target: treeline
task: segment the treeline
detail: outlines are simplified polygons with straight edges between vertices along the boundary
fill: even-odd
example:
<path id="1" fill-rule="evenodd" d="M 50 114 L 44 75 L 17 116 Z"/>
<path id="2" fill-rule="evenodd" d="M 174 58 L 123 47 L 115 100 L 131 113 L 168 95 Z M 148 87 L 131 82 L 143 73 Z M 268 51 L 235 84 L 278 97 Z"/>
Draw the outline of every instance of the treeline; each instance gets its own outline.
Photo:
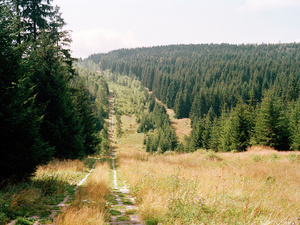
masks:
<path id="1" fill-rule="evenodd" d="M 287 107 L 282 98 L 275 96 L 273 91 L 267 91 L 264 95 L 261 103 L 258 103 L 253 96 L 246 102 L 243 102 L 241 98 L 234 109 L 221 111 L 221 117 L 215 117 L 211 110 L 204 118 L 200 118 L 193 123 L 193 128 L 191 135 L 186 143 L 184 151 L 194 151 L 199 148 L 208 149 L 212 149 L 216 151 L 245 151 L 249 146 L 256 145 L 270 146 L 278 150 L 300 150 L 300 134 L 299 130 L 300 120 L 300 99 L 290 103 Z"/>
<path id="2" fill-rule="evenodd" d="M 63 31 L 64 21 L 59 12 L 59 8 L 51 6 L 50 1 L 39 0 L 35 1 L 8 1 L 0 0 L 0 113 L 0 139 L 1 145 L 0 168 L 0 183 L 8 178 L 22 178 L 31 174 L 37 165 L 45 163 L 54 157 L 62 159 L 67 158 L 79 158 L 95 152 L 98 145 L 101 141 L 96 133 L 103 128 L 103 124 L 94 111 L 93 101 L 83 82 L 76 74 L 72 64 L 74 60 L 71 56 L 68 46 L 70 39 L 68 32 Z"/>
<path id="3" fill-rule="evenodd" d="M 139 79 L 145 87 L 149 88 L 159 100 L 166 104 L 169 108 L 173 108 L 178 118 L 190 117 L 193 122 L 200 118 L 204 118 L 210 110 L 219 117 L 224 109 L 229 110 L 235 106 L 240 98 L 244 101 L 250 99 L 250 93 L 253 93 L 254 98 L 260 102 L 263 96 L 264 91 L 270 89 L 274 90 L 274 95 L 281 98 L 286 102 L 298 99 L 299 91 L 298 87 L 300 72 L 300 44 L 269 44 L 255 45 L 204 44 L 200 45 L 177 45 L 147 48 L 128 49 L 124 49 L 113 51 L 107 54 L 93 54 L 83 62 L 88 66 L 104 70 L 109 70 L 113 73 L 122 74 Z"/>

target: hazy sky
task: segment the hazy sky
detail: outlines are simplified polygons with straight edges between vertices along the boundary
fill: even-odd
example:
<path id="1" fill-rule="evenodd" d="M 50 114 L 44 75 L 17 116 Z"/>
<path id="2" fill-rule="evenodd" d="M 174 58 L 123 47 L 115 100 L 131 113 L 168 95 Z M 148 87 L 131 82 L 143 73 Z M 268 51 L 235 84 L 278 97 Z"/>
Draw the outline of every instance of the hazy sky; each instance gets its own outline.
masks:
<path id="1" fill-rule="evenodd" d="M 74 56 L 84 58 L 93 53 L 102 53 L 121 48 L 126 48 L 175 44 L 226 43 L 271 43 L 300 42 L 300 0 L 80 0 L 54 0 L 53 4 L 61 7 L 62 16 L 68 24 L 66 29 L 71 30 L 73 42 L 71 47 Z"/>

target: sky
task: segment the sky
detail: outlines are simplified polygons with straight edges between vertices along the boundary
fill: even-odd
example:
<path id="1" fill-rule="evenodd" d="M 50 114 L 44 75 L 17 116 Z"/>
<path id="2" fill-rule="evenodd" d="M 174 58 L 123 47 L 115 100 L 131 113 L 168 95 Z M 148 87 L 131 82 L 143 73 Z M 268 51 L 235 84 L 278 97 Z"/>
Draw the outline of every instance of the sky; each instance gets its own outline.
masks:
<path id="1" fill-rule="evenodd" d="M 64 29 L 71 30 L 72 40 L 71 48 L 74 57 L 85 58 L 94 53 L 103 53 L 122 48 L 130 48 L 177 44 L 227 43 L 233 44 L 264 43 L 281 43 L 300 42 L 300 0 L 80 0 L 53 0 L 53 5 L 58 5 L 67 25 Z"/>

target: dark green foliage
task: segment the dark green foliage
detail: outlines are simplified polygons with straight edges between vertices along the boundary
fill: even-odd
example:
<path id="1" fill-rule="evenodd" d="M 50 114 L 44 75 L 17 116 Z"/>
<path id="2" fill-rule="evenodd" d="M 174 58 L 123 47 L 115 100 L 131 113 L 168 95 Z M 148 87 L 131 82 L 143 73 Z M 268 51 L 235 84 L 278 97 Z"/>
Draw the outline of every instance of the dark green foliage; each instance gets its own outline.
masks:
<path id="1" fill-rule="evenodd" d="M 37 90 L 36 107 L 40 108 L 42 115 L 44 115 L 42 124 L 41 125 L 41 132 L 42 136 L 51 146 L 55 147 L 55 157 L 62 158 L 74 158 L 83 157 L 85 153 L 83 143 L 83 128 L 81 125 L 81 119 L 75 103 L 72 98 L 72 94 L 67 82 L 73 77 L 69 74 L 68 69 L 64 64 L 60 57 L 57 57 L 58 50 L 50 41 L 47 37 L 38 40 L 40 47 L 31 54 L 32 67 L 35 68 L 32 74 L 31 79 L 36 85 Z"/>
<path id="2" fill-rule="evenodd" d="M 121 138 L 119 137 L 121 137 L 123 133 L 121 125 L 121 118 L 119 114 L 116 114 L 116 116 L 117 124 L 116 122 L 117 128 L 117 137 Z"/>
<path id="3" fill-rule="evenodd" d="M 61 158 L 75 158 L 82 157 L 86 154 L 94 153 L 99 141 L 96 135 L 96 120 L 93 113 L 92 105 L 84 86 L 76 85 L 75 76 L 72 66 L 73 59 L 70 55 L 69 50 L 63 48 L 70 40 L 66 32 L 60 30 L 64 24 L 63 20 L 58 13 L 58 9 L 53 10 L 49 0 L 44 4 L 40 1 L 0 1 L 0 10 L 0 138 L 1 144 L 0 167 L 0 184 L 10 178 L 16 179 L 29 177 L 38 165 L 46 163 L 54 156 Z M 34 36 L 28 39 L 24 34 Z M 24 24 L 25 30 L 21 30 Z M 103 123 L 98 126 L 103 127 Z"/>
<path id="4" fill-rule="evenodd" d="M 212 131 L 211 117 L 210 119 L 208 115 L 206 118 L 202 119 L 198 118 L 200 119 L 195 123 L 194 124 L 191 134 L 190 147 L 189 145 L 190 151 L 193 151 L 200 148 L 209 149 L 210 147 L 210 143 Z"/>
<path id="5" fill-rule="evenodd" d="M 289 150 L 289 139 L 288 121 L 283 110 L 283 104 L 278 100 L 274 96 L 274 92 L 267 92 L 264 97 L 261 104 L 260 108 L 258 111 L 258 117 L 256 122 L 254 131 L 255 131 L 253 139 L 255 144 L 269 146 L 273 147 L 280 150 Z"/>
<path id="6" fill-rule="evenodd" d="M 171 122 L 165 108 L 162 104 L 155 102 L 153 109 L 149 114 L 143 114 L 142 121 L 138 129 L 142 132 L 147 132 L 151 129 L 155 129 L 154 133 L 149 134 L 148 138 L 143 142 L 146 142 L 146 152 L 154 152 L 158 151 L 159 153 L 163 153 L 169 150 L 174 151 L 176 148 L 178 143 L 175 130 L 171 125 Z M 147 123 L 144 122 L 147 121 Z"/>
<path id="7" fill-rule="evenodd" d="M 153 130 L 154 128 L 154 124 L 153 124 L 151 119 L 149 115 L 150 114 L 144 114 L 141 119 L 140 122 L 140 124 L 137 130 L 138 133 L 143 133 L 141 132 L 145 133 L 149 131 L 149 130 Z"/>
<path id="8" fill-rule="evenodd" d="M 47 30 L 52 35 L 51 38 L 57 37 L 59 41 L 60 32 L 59 34 L 58 29 L 63 27 L 65 24 L 64 20 L 61 17 L 57 7 L 53 7 L 50 3 L 54 0 L 13 0 L 14 7 L 16 11 L 18 18 L 19 35 L 18 42 L 32 40 L 37 40 L 39 35 L 42 30 Z"/>
<path id="9" fill-rule="evenodd" d="M 290 127 L 290 132 L 291 136 L 290 137 L 291 145 L 291 149 L 296 150 L 300 150 L 300 99 L 298 99 L 294 104 L 294 105 L 291 112 L 289 127 Z"/>
<path id="10" fill-rule="evenodd" d="M 11 30 L 15 21 L 8 5 L 4 5 L 1 1 L 0 14 L 0 92 L 0 139 L 1 145 L 0 168 L 0 180 L 14 175 L 15 179 L 30 174 L 34 171 L 37 164 L 41 164 L 47 162 L 50 158 L 52 154 L 52 150 L 44 140 L 40 136 L 39 131 L 42 118 L 39 116 L 37 108 L 35 108 L 36 97 L 34 93 L 35 88 L 28 77 L 28 62 L 22 59 L 22 50 L 23 46 L 17 46 L 13 44 L 15 36 L 10 33 L 15 31 Z"/>
<path id="11" fill-rule="evenodd" d="M 248 108 L 246 104 L 240 102 L 237 106 L 233 111 L 231 117 L 231 121 L 230 125 L 231 127 L 230 131 L 231 139 L 231 144 L 230 149 L 233 150 L 241 151 L 245 151 L 250 144 L 251 130 L 252 132 L 253 127 L 251 122 L 250 119 L 249 111 L 246 109 Z"/>
<path id="12" fill-rule="evenodd" d="M 226 44 L 178 45 L 144 48 L 116 50 L 106 54 L 95 54 L 86 59 L 82 63 L 97 70 L 110 71 L 110 78 L 114 80 L 122 79 L 123 84 L 128 84 L 130 79 L 118 76 L 125 75 L 140 80 L 145 87 L 152 91 L 155 96 L 169 107 L 173 108 L 177 118 L 191 117 L 193 127 L 190 143 L 178 146 L 186 151 L 193 151 L 198 148 L 212 149 L 216 151 L 244 151 L 251 145 L 257 144 L 270 146 L 280 150 L 293 149 L 299 149 L 300 137 L 298 130 L 298 107 L 296 102 L 299 96 L 300 54 L 300 44 L 292 43 L 290 44 L 234 45 Z M 148 112 L 138 117 L 140 124 L 139 131 L 144 132 L 163 126 L 164 120 L 156 119 L 158 114 L 153 119 L 150 112 L 155 111 L 155 101 L 153 95 Z M 151 134 L 146 142 L 147 152 L 166 146 L 162 133 L 158 130 Z M 262 94 L 269 90 L 273 90 L 272 98 L 268 99 Z"/>
<path id="13" fill-rule="evenodd" d="M 297 98 L 299 93 L 298 88 L 300 69 L 300 44 L 295 44 L 257 45 L 231 45 L 227 44 L 180 45 L 163 46 L 159 47 L 116 50 L 106 54 L 94 54 L 83 62 L 89 64 L 100 65 L 100 70 L 111 70 L 112 73 L 131 76 L 140 80 L 145 87 L 149 88 L 157 98 L 175 110 L 176 116 L 179 118 L 190 116 L 193 121 L 200 117 L 204 117 L 211 108 L 216 116 L 220 116 L 222 108 L 230 109 L 236 106 L 239 97 L 244 101 L 250 99 L 250 93 L 252 93 L 254 98 L 261 101 L 263 91 L 267 89 L 272 89 L 276 90 L 275 95 L 285 97 L 287 101 Z"/>

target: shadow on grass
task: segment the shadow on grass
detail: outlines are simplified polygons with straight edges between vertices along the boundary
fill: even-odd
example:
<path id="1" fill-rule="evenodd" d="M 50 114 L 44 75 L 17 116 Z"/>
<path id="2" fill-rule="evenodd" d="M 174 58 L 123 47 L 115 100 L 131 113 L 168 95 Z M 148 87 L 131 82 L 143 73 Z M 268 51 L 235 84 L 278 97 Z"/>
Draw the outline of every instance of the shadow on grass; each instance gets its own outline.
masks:
<path id="1" fill-rule="evenodd" d="M 52 212 L 53 207 L 63 201 L 66 195 L 75 196 L 75 192 L 73 191 L 75 186 L 71 185 L 66 182 L 59 180 L 54 176 L 49 176 L 42 179 L 28 181 L 15 184 L 8 185 L 0 190 L 0 225 L 5 224 L 20 217 L 25 218 L 36 216 L 40 218 L 46 218 L 50 216 Z"/>

